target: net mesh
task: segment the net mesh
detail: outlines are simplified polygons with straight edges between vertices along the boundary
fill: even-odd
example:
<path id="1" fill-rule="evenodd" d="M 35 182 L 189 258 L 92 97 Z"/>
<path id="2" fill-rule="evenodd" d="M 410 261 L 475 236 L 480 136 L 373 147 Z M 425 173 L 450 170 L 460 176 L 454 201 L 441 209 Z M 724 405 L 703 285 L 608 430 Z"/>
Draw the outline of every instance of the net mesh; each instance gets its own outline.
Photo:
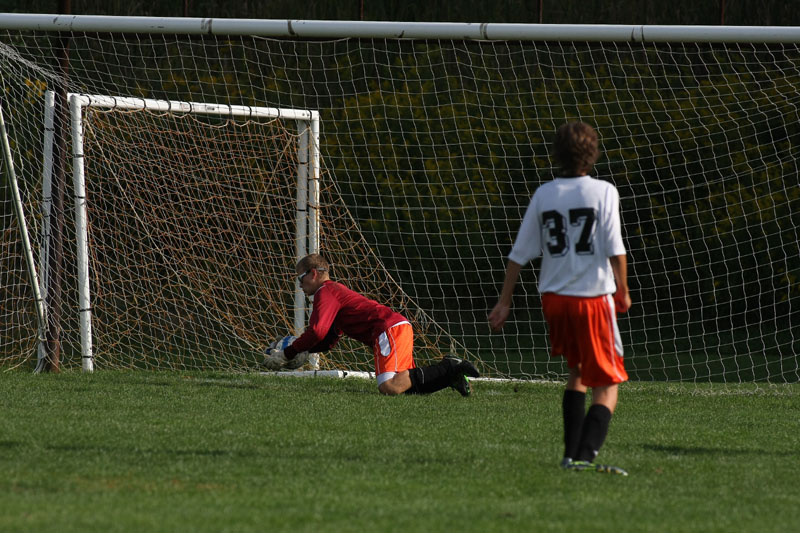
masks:
<path id="1" fill-rule="evenodd" d="M 257 369 L 268 342 L 292 330 L 295 278 L 293 251 L 295 243 L 298 137 L 292 120 L 253 121 L 147 111 L 101 111 L 89 108 L 84 117 L 87 196 L 91 258 L 93 330 L 97 364 L 108 367 Z M 323 248 L 337 267 L 336 271 L 361 291 L 400 310 L 416 322 L 419 347 L 434 348 L 426 333 L 430 328 L 414 319 L 419 313 L 398 295 L 400 287 L 377 268 L 331 184 L 322 190 L 320 206 L 323 215 Z M 322 368 L 358 368 L 372 363 L 352 345 L 322 356 Z"/>
<path id="2" fill-rule="evenodd" d="M 434 356 L 453 347 L 482 362 L 489 376 L 562 379 L 566 371 L 562 360 L 550 358 L 533 268 L 525 268 L 511 318 L 502 335 L 490 334 L 485 317 L 497 298 L 508 252 L 532 192 L 555 174 L 548 149 L 555 129 L 566 120 L 584 119 L 598 129 L 603 154 L 594 174 L 619 188 L 634 308 L 620 319 L 627 368 L 633 380 L 746 381 L 798 381 L 800 269 L 798 168 L 800 53 L 795 45 L 677 43 L 673 44 L 353 39 L 311 41 L 160 35 L 70 34 L 70 90 L 75 92 L 319 110 L 322 122 L 320 145 L 323 161 L 322 252 L 332 258 L 336 278 L 414 316 Z M 87 188 L 123 187 L 106 201 L 107 220 L 90 211 L 92 261 L 116 255 L 124 244 L 164 264 L 165 274 L 181 280 L 189 267 L 202 272 L 209 260 L 191 246 L 214 239 L 230 250 L 226 263 L 180 283 L 181 289 L 167 296 L 173 308 L 197 306 L 216 318 L 213 328 L 196 330 L 160 312 L 137 318 L 145 324 L 163 321 L 176 331 L 195 331 L 178 343 L 165 336 L 156 343 L 139 337 L 145 329 L 104 332 L 103 312 L 98 309 L 97 358 L 111 365 L 144 357 L 202 366 L 191 352 L 215 352 L 213 367 L 247 367 L 277 324 L 286 329 L 294 260 L 289 243 L 272 249 L 256 227 L 226 235 L 225 201 L 215 191 L 235 196 L 237 175 L 247 176 L 246 201 L 289 202 L 295 193 L 278 188 L 260 196 L 268 174 L 282 175 L 278 161 L 292 149 L 261 146 L 256 132 L 239 155 L 227 128 L 240 132 L 252 126 L 199 125 L 195 118 L 167 127 L 161 142 L 149 137 L 161 118 L 149 118 L 145 134 L 128 125 L 96 150 L 126 177 L 124 184 L 92 182 L 93 159 L 87 155 Z M 24 163 L 30 218 L 36 234 L 41 146 L 39 97 L 59 79 L 47 62 L 59 49 L 55 34 L 4 33 L 0 58 L 18 156 Z M 4 297 L 2 305 L 26 307 L 0 333 L 4 365 L 15 365 L 29 356 L 35 329 L 33 307 L 26 302 L 12 221 L 4 207 L 2 258 L 13 278 L 1 290 L 24 296 Z M 151 203 L 162 225 L 113 222 L 126 202 L 145 202 L 156 188 L 169 186 L 166 198 L 182 198 L 183 187 L 196 186 L 211 198 Z M 110 267 L 97 267 L 93 291 L 119 302 L 106 313 L 124 314 L 127 288 Z M 134 152 L 180 162 L 181 175 L 141 175 L 126 159 Z M 115 114 L 92 118 L 97 137 L 120 128 Z M 190 238 L 189 247 L 178 253 L 164 229 L 169 224 Z M 124 235 L 104 249 L 95 232 L 100 226 Z M 272 221 L 270 235 L 290 232 L 293 213 Z M 75 346 L 75 328 L 64 326 L 65 347 Z M 215 344 L 224 332 L 238 339 L 232 346 Z M 351 358 L 371 369 L 369 357 L 363 350 Z M 228 301 L 239 291 L 245 292 L 234 314 Z M 203 154 L 217 149 L 218 162 L 205 163 Z M 272 261 L 273 275 L 259 270 Z M 145 279 L 151 292 L 163 287 Z M 205 170 L 186 175 L 197 164 Z M 64 306 L 75 307 L 66 294 Z"/>

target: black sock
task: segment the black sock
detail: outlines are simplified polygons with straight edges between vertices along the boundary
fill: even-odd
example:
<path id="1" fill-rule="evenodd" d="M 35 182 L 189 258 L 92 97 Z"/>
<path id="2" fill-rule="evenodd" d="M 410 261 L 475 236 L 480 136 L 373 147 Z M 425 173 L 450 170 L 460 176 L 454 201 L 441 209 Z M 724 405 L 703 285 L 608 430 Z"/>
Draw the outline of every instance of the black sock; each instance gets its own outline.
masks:
<path id="1" fill-rule="evenodd" d="M 607 435 L 612 413 L 607 407 L 599 404 L 594 404 L 589 409 L 586 415 L 581 433 L 581 437 L 576 460 L 587 461 L 593 461 L 600 449 Z"/>
<path id="2" fill-rule="evenodd" d="M 449 387 L 452 381 L 452 376 L 448 365 L 442 363 L 420 368 L 414 368 L 409 370 L 409 376 L 411 380 L 412 386 L 406 393 L 409 394 L 428 394 Z"/>
<path id="3" fill-rule="evenodd" d="M 572 458 L 576 458 L 585 416 L 585 401 L 586 393 L 575 390 L 568 390 L 564 392 L 562 403 L 562 409 L 564 428 L 564 442 L 565 446 L 564 457 Z"/>

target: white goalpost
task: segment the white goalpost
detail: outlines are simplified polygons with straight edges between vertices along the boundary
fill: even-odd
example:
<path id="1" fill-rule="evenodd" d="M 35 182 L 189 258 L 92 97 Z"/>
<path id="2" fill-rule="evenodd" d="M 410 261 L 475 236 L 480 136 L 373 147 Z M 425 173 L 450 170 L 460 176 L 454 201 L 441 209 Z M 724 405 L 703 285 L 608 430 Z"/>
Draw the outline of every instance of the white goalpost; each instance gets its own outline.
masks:
<path id="1" fill-rule="evenodd" d="M 0 143 L 2 147 L 6 181 L 10 195 L 19 234 L 20 242 L 25 261 L 27 273 L 37 320 L 37 335 L 40 345 L 44 339 L 47 320 L 44 302 L 40 289 L 39 271 L 35 264 L 32 245 L 30 240 L 24 206 L 21 198 L 19 185 L 16 175 L 14 160 L 14 155 L 11 148 L 11 143 L 8 136 L 2 105 L 0 105 Z"/>
<path id="2" fill-rule="evenodd" d="M 319 251 L 319 224 L 318 219 L 319 189 L 319 113 L 315 111 L 176 101 L 101 95 L 74 94 L 68 93 L 72 142 L 72 166 L 74 194 L 78 303 L 80 315 L 80 341 L 83 371 L 91 371 L 95 368 L 92 347 L 92 309 L 90 283 L 89 223 L 87 211 L 87 193 L 84 142 L 84 108 L 94 108 L 120 112 L 133 111 L 180 115 L 220 116 L 232 119 L 241 118 L 251 121 L 294 121 L 297 130 L 296 205 L 294 249 L 296 259 Z M 304 295 L 298 285 L 294 292 L 293 331 L 297 335 L 303 331 L 307 314 L 307 307 Z M 48 91 L 46 97 L 48 117 L 53 115 L 54 94 Z M 45 150 L 52 151 L 52 130 L 45 137 Z M 51 186 L 47 178 L 42 189 L 49 190 Z M 51 168 L 45 168 L 44 177 L 51 176 Z"/>
<path id="3" fill-rule="evenodd" d="M 156 100 L 151 99 L 97 95 L 69 94 L 73 158 L 73 180 L 75 195 L 75 212 L 80 322 L 82 366 L 85 371 L 93 371 L 91 323 L 91 306 L 88 239 L 88 226 L 86 202 L 87 196 L 83 143 L 83 108 L 90 107 L 113 110 L 144 110 L 163 113 L 210 115 L 232 117 L 244 117 L 249 120 L 276 119 L 296 121 L 299 140 L 298 151 L 295 255 L 298 259 L 309 253 L 317 253 L 319 246 L 317 211 L 319 191 L 319 154 L 318 150 L 319 130 L 319 114 L 314 111 Z M 294 332 L 299 335 L 305 327 L 306 307 L 304 295 L 298 286 L 295 290 L 294 309 Z M 48 92 L 48 102 L 53 97 Z"/>
<path id="4" fill-rule="evenodd" d="M 423 364 L 453 350 L 477 362 L 483 374 L 493 378 L 564 379 L 564 361 L 550 357 L 533 267 L 525 267 L 510 321 L 502 335 L 491 334 L 485 317 L 496 299 L 508 252 L 532 191 L 555 175 L 549 147 L 556 127 L 576 118 L 596 126 L 603 154 L 593 173 L 619 189 L 634 308 L 619 320 L 631 379 L 738 383 L 800 381 L 800 91 L 800 28 L 493 24 L 189 19 L 1 14 L 0 65 L 12 114 L 10 133 L 40 277 L 41 298 L 61 321 L 50 330 L 60 338 L 67 367 L 251 370 L 269 339 L 302 330 L 310 306 L 292 274 L 296 258 L 317 250 L 333 263 L 333 277 L 405 314 L 415 327 L 415 356 Z M 0 367 L 24 366 L 40 342 L 20 239 L 9 215 L 12 204 L 0 194 Z M 345 342 L 319 360 L 320 370 L 371 371 L 371 354 L 354 343 Z M 62 223 L 52 201 L 60 189 L 74 206 L 63 214 L 63 251 L 52 245 Z M 68 75 L 49 61 L 67 40 Z M 71 179 L 59 186 L 58 163 Z"/>

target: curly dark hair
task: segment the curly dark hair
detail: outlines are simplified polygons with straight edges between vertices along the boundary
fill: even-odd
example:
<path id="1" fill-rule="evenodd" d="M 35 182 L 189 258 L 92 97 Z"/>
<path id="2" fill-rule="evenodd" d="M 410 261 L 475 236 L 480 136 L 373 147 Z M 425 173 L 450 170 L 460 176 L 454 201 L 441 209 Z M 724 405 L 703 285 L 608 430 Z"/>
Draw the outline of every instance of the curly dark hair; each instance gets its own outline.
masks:
<path id="1" fill-rule="evenodd" d="M 600 156 L 597 133 L 590 125 L 578 121 L 564 124 L 558 128 L 553 146 L 553 156 L 560 165 L 562 176 L 579 176 L 588 174 Z"/>

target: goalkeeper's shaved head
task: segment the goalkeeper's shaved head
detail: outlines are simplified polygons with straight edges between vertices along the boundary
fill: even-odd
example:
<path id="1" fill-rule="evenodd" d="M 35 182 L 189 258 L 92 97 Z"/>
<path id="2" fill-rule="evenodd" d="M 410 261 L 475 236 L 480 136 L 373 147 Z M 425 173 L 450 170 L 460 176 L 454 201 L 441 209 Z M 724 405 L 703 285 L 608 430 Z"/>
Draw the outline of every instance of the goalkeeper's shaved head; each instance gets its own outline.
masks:
<path id="1" fill-rule="evenodd" d="M 598 136 L 594 128 L 584 122 L 573 122 L 565 124 L 558 128 L 553 146 L 553 154 L 561 169 L 562 176 L 581 176 L 589 173 L 599 158 Z"/>

